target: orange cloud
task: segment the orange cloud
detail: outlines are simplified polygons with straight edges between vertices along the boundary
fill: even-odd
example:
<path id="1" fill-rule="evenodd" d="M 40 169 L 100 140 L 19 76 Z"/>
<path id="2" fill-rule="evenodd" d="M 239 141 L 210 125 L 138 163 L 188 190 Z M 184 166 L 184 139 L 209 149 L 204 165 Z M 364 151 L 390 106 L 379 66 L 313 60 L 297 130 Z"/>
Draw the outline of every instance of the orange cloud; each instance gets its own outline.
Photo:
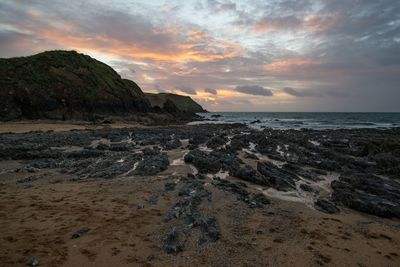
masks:
<path id="1" fill-rule="evenodd" d="M 312 60 L 302 59 L 290 59 L 288 60 L 276 61 L 272 63 L 268 64 L 263 67 L 267 72 L 273 73 L 277 73 L 286 72 L 297 68 L 314 65 L 318 64 L 318 62 Z"/>
<path id="2" fill-rule="evenodd" d="M 42 29 L 32 29 L 43 39 L 59 46 L 71 49 L 90 51 L 95 51 L 114 55 L 118 57 L 128 57 L 138 59 L 150 59 L 156 61 L 187 62 L 190 61 L 205 62 L 221 60 L 225 58 L 230 58 L 235 57 L 243 53 L 243 48 L 238 44 L 234 42 L 214 39 L 202 32 L 190 30 L 188 35 L 181 38 L 183 42 L 177 42 L 175 51 L 163 51 L 162 47 L 156 51 L 145 47 L 141 44 L 124 42 L 120 40 L 111 38 L 104 35 L 97 35 L 87 36 L 74 29 L 74 25 L 68 24 L 61 24 L 54 27 L 50 27 Z M 200 41 L 203 43 L 196 42 Z"/>
<path id="3" fill-rule="evenodd" d="M 188 33 L 187 38 L 192 41 L 207 41 L 205 40 L 209 39 L 209 35 L 203 31 L 192 29 L 193 30 L 189 30 Z"/>

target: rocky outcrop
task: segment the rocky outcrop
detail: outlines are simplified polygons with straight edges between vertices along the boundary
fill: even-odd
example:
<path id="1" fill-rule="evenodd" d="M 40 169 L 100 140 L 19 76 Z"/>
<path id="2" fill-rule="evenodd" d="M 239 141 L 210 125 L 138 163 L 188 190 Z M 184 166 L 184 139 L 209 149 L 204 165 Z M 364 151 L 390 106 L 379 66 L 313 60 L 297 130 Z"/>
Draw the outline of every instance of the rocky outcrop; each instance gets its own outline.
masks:
<path id="1" fill-rule="evenodd" d="M 86 55 L 71 51 L 48 51 L 33 56 L 4 59 L 0 59 L 0 120 L 39 119 L 47 119 L 66 120 L 77 119 L 90 121 L 110 116 L 123 117 L 129 119 L 129 116 L 144 114 L 168 114 L 170 119 L 184 113 L 184 118 L 190 118 L 189 110 L 185 107 L 186 103 L 182 103 L 171 100 L 164 105 L 157 109 L 153 108 L 152 104 L 136 83 L 130 80 L 122 79 L 120 75 L 109 66 Z M 199 105 L 189 98 L 190 106 L 197 106 L 202 109 Z M 187 99 L 182 96 L 174 96 L 173 99 Z M 160 115 L 153 115 L 155 119 Z M 193 110 L 192 114 L 198 110 Z"/>
<path id="2" fill-rule="evenodd" d="M 359 175 L 342 176 L 339 181 L 332 182 L 332 186 L 333 192 L 332 196 L 333 200 L 349 208 L 359 211 L 383 217 L 395 217 L 400 218 L 400 184 L 394 180 L 384 179 L 374 175 L 368 174 L 357 174 Z"/>
<path id="3" fill-rule="evenodd" d="M 185 96 L 169 93 L 157 93 L 159 94 L 146 93 L 146 98 L 149 100 L 152 107 L 164 108 L 165 109 L 170 109 L 173 104 L 178 111 L 195 113 L 200 112 L 205 112 L 205 110 L 189 96 Z"/>

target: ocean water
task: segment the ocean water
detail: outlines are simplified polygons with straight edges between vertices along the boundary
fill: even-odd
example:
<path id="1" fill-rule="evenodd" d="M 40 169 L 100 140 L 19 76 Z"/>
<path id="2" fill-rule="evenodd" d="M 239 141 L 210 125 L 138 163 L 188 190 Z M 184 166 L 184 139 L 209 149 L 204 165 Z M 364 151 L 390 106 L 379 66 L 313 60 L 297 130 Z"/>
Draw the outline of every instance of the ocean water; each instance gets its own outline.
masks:
<path id="1" fill-rule="evenodd" d="M 218 123 L 244 123 L 253 128 L 261 129 L 263 128 L 286 129 L 299 129 L 303 128 L 316 129 L 329 129 L 352 128 L 387 128 L 400 127 L 400 113 L 336 113 L 314 112 L 211 112 L 207 113 L 197 113 L 202 117 L 207 120 L 192 122 L 189 124 Z"/>

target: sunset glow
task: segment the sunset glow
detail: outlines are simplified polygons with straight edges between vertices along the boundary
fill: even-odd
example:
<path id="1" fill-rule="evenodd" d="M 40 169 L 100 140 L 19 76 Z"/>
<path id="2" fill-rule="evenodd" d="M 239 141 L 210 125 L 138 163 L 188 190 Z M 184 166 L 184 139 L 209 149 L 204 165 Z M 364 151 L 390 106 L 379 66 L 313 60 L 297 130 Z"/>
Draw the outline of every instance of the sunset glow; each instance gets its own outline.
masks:
<path id="1" fill-rule="evenodd" d="M 96 2 L 75 0 L 65 2 L 19 1 L 3 1 L 0 5 L 0 57 L 7 57 L 29 55 L 46 50 L 62 49 L 73 50 L 88 54 L 108 64 L 117 70 L 121 76 L 136 81 L 144 91 L 155 92 L 165 91 L 186 94 L 197 100 L 210 110 L 265 111 L 285 110 L 304 111 L 399 111 L 398 100 L 400 96 L 398 85 L 400 81 L 400 4 L 394 1 L 357 1 L 357 4 L 350 1 L 235 1 L 231 0 L 155 1 L 100 1 Z"/>

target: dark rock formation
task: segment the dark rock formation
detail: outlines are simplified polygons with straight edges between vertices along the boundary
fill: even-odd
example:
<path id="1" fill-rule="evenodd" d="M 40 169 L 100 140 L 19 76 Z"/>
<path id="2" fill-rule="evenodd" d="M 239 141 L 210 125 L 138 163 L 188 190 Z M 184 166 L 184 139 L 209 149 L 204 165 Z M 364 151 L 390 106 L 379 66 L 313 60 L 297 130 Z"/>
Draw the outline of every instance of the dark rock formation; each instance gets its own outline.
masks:
<path id="1" fill-rule="evenodd" d="M 193 228 L 198 227 L 200 228 L 200 233 L 197 242 L 200 246 L 201 245 L 208 241 L 213 242 L 217 241 L 220 237 L 220 229 L 218 221 L 215 217 L 208 214 L 204 214 L 199 207 L 204 200 L 211 201 L 212 199 L 212 193 L 204 188 L 203 182 L 196 177 L 188 177 L 179 191 L 178 195 L 180 200 L 173 206 L 165 218 L 165 222 L 170 223 L 174 225 L 171 231 L 167 235 L 164 241 L 164 250 L 169 254 L 176 254 L 181 251 L 182 251 L 188 238 L 192 235 Z M 178 235 L 185 236 L 179 241 Z M 178 228 L 180 225 L 184 226 Z"/>
<path id="2" fill-rule="evenodd" d="M 144 158 L 138 163 L 137 168 L 131 173 L 135 175 L 148 176 L 154 175 L 162 171 L 166 170 L 169 165 L 169 161 L 167 155 L 163 153 L 157 154 L 146 154 L 145 152 Z"/>
<path id="3" fill-rule="evenodd" d="M 317 209 L 326 213 L 332 214 L 340 212 L 339 211 L 339 210 L 336 206 L 336 205 L 331 202 L 330 201 L 325 199 L 319 198 L 314 204 Z"/>
<path id="4" fill-rule="evenodd" d="M 225 149 L 221 149 L 215 150 L 209 153 L 198 149 L 196 149 L 189 152 L 184 158 L 185 162 L 193 164 L 194 166 L 198 168 L 200 172 L 205 173 L 215 173 L 221 170 L 225 171 L 229 171 L 233 168 L 240 165 L 240 161 L 235 154 Z"/>
<path id="5" fill-rule="evenodd" d="M 88 56 L 72 51 L 48 51 L 33 56 L 4 59 L 0 59 L 0 111 L 0 120 L 39 119 L 55 119 L 59 120 L 80 119 L 93 121 L 98 120 L 104 121 L 104 117 L 112 116 L 123 117 L 130 119 L 144 119 L 139 114 L 153 114 L 146 119 L 154 121 L 172 120 L 177 117 L 187 120 L 194 117 L 194 112 L 204 111 L 201 106 L 188 97 L 176 95 L 169 97 L 162 107 L 161 113 L 165 113 L 165 116 L 156 115 L 157 110 L 153 108 L 151 102 L 135 82 L 121 78 L 119 74 L 107 65 Z"/>
<path id="6" fill-rule="evenodd" d="M 220 179 L 216 177 L 213 180 L 213 184 L 222 190 L 228 191 L 233 193 L 237 196 L 238 200 L 242 201 L 248 204 L 250 207 L 263 208 L 265 205 L 270 204 L 270 200 L 261 193 L 257 193 L 257 194 L 250 193 L 241 186 L 238 185 L 227 180 Z"/>
<path id="7" fill-rule="evenodd" d="M 71 239 L 75 239 L 80 237 L 86 234 L 90 231 L 90 228 L 86 227 L 84 227 L 71 234 Z"/>
<path id="8" fill-rule="evenodd" d="M 276 167 L 273 163 L 267 162 L 258 162 L 257 166 L 257 170 L 267 179 L 268 183 L 269 184 L 274 188 L 281 191 L 285 191 L 294 190 L 296 189 L 295 182 L 296 181 L 300 179 L 293 173 L 289 171 Z"/>
<path id="9" fill-rule="evenodd" d="M 270 184 L 269 180 L 265 177 L 261 175 L 249 165 L 244 166 L 246 167 L 241 167 L 235 168 L 231 170 L 230 175 L 246 181 L 252 182 L 252 183 L 265 186 L 269 186 Z"/>
<path id="10" fill-rule="evenodd" d="M 332 199 L 338 203 L 342 204 L 347 207 L 355 210 L 383 217 L 395 217 L 400 218 L 400 183 L 390 180 L 386 180 L 374 175 L 368 175 L 358 174 L 360 175 L 342 176 L 339 181 L 334 181 L 331 186 L 333 190 Z"/>

